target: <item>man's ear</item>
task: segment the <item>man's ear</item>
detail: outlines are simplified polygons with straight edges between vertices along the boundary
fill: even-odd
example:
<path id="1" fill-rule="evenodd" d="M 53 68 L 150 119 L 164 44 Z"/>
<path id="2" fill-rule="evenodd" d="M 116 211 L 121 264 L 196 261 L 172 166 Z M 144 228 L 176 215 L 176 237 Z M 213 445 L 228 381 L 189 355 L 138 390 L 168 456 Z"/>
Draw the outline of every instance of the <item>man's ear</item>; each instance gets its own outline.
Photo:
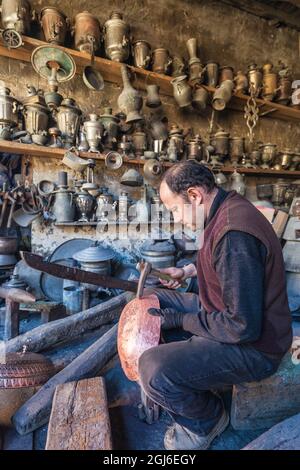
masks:
<path id="1" fill-rule="evenodd" d="M 201 191 L 197 188 L 193 187 L 189 187 L 191 188 L 188 188 L 187 193 L 188 198 L 191 203 L 195 203 L 196 201 L 202 203 L 203 197 Z"/>

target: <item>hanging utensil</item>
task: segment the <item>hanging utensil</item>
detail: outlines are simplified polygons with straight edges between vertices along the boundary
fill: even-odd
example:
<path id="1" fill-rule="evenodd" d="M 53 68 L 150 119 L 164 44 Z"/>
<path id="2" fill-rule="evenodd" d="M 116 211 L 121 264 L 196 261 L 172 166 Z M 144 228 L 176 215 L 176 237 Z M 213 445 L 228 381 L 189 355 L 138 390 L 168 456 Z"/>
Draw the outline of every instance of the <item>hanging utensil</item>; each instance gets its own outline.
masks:
<path id="1" fill-rule="evenodd" d="M 104 80 L 100 72 L 94 67 L 95 49 L 95 39 L 92 35 L 88 37 L 90 44 L 91 57 L 91 61 L 90 65 L 89 65 L 84 68 L 83 75 L 83 81 L 86 86 L 90 89 L 94 91 L 99 91 L 103 90 L 104 86 Z"/>

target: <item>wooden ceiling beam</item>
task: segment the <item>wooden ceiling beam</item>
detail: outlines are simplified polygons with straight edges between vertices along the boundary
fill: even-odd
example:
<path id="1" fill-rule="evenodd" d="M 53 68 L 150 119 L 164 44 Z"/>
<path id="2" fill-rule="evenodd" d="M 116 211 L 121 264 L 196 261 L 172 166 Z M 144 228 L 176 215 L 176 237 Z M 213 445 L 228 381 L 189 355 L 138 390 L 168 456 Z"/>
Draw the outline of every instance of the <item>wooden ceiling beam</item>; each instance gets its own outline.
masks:
<path id="1" fill-rule="evenodd" d="M 288 1 L 286 0 L 286 3 L 289 3 L 298 8 L 298 11 L 291 13 L 288 12 L 282 8 L 276 7 L 262 0 L 219 0 L 223 3 L 239 9 L 246 12 L 256 16 L 267 20 L 271 20 L 278 23 L 278 25 L 282 25 L 287 26 L 300 32 L 300 1 L 292 0 Z M 282 0 L 279 2 L 278 0 L 278 4 L 282 3 Z"/>

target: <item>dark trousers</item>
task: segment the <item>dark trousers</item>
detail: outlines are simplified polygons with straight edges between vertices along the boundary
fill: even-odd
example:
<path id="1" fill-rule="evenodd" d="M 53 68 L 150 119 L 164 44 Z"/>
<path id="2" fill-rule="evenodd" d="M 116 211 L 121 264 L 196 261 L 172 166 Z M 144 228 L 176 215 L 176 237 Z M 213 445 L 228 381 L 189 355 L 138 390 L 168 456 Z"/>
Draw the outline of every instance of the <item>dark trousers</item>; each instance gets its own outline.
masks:
<path id="1" fill-rule="evenodd" d="M 221 343 L 212 339 L 207 339 L 200 336 L 194 336 L 182 330 L 167 332 L 163 332 L 165 341 L 171 341 L 145 351 L 140 358 L 139 363 L 140 384 L 147 396 L 166 410 L 177 423 L 201 435 L 205 435 L 209 433 L 218 421 L 223 411 L 223 404 L 216 391 L 227 386 L 244 382 L 258 381 L 271 375 L 277 370 L 280 360 L 274 360 L 250 346 L 245 344 L 239 345 Z M 157 294 L 161 308 L 172 307 L 179 311 L 186 313 L 197 313 L 199 309 L 199 298 L 197 294 L 189 293 L 180 293 L 172 290 L 156 288 L 147 291 Z"/>

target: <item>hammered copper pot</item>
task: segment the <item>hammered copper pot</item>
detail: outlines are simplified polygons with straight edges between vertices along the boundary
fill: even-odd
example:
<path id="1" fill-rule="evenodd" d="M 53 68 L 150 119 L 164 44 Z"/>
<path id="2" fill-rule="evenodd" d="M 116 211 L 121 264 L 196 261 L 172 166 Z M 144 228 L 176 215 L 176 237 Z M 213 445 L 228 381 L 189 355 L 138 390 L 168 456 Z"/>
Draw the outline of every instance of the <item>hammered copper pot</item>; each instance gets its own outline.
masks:
<path id="1" fill-rule="evenodd" d="M 172 60 L 167 49 L 163 48 L 158 48 L 153 51 L 152 58 L 152 69 L 155 73 L 164 74 L 168 74 L 170 70 L 170 67 L 172 63 Z"/>
<path id="2" fill-rule="evenodd" d="M 46 42 L 52 43 L 58 45 L 64 45 L 67 31 L 69 24 L 65 15 L 58 9 L 54 7 L 46 7 L 42 9 L 41 14 L 40 22 L 43 30 Z"/>
<path id="3" fill-rule="evenodd" d="M 100 24 L 97 18 L 93 15 L 86 11 L 78 14 L 75 17 L 74 34 L 75 48 L 81 51 L 91 54 L 96 51 L 100 47 L 101 41 L 101 31 Z"/>
<path id="4" fill-rule="evenodd" d="M 41 386 L 49 380 L 56 372 L 54 367 L 50 360 L 40 354 L 26 353 L 7 353 L 0 357 L 0 426 L 12 427 L 11 419 L 17 410 L 38 391 Z"/>
<path id="5" fill-rule="evenodd" d="M 151 47 L 150 45 L 147 41 L 143 40 L 138 40 L 133 43 L 132 47 L 132 51 L 134 62 L 135 67 L 146 69 L 149 67 L 151 59 Z"/>

